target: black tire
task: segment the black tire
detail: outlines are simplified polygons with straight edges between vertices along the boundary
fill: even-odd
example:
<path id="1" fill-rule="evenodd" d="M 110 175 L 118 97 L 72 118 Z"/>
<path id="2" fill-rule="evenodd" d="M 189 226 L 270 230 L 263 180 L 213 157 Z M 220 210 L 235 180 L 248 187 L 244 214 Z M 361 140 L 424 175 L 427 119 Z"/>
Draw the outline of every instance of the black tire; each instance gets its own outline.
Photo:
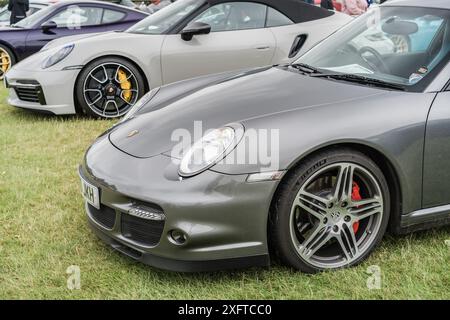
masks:
<path id="1" fill-rule="evenodd" d="M 75 91 L 76 99 L 80 111 L 89 116 L 97 118 L 119 118 L 123 116 L 131 109 L 132 105 L 144 95 L 146 91 L 146 84 L 143 76 L 138 68 L 132 63 L 125 59 L 118 57 L 105 57 L 93 61 L 84 67 L 79 76 L 76 83 L 76 87 Z M 132 82 L 133 80 L 135 88 L 132 85 L 131 89 L 136 90 L 136 96 L 132 93 L 133 97 L 129 105 L 124 105 L 122 109 L 117 107 L 118 102 L 124 103 L 124 101 L 120 101 L 119 96 L 116 96 L 116 102 L 115 107 L 118 111 L 113 111 L 106 113 L 102 112 L 98 105 L 102 103 L 100 102 L 90 105 L 87 100 L 91 97 L 85 96 L 85 86 L 90 89 L 89 84 L 95 83 L 100 87 L 105 85 L 93 81 L 90 76 L 91 72 L 94 72 L 103 66 L 111 66 L 111 71 L 110 76 L 114 73 L 112 68 L 117 65 L 123 66 L 123 70 L 133 75 Z M 111 79 L 109 79 L 105 86 L 110 82 L 114 82 L 115 87 L 117 91 L 123 91 L 120 87 L 120 83 L 115 82 Z M 101 100 L 107 102 L 111 98 L 107 98 L 105 93 L 102 93 L 106 96 Z M 107 90 L 104 88 L 98 91 L 103 92 Z M 92 98 L 91 103 L 97 99 Z"/>
<path id="2" fill-rule="evenodd" d="M 361 153 L 347 148 L 331 149 L 327 151 L 316 154 L 302 161 L 300 165 L 288 172 L 281 184 L 272 203 L 269 225 L 269 240 L 271 252 L 281 263 L 298 270 L 308 273 L 313 273 L 336 268 L 317 267 L 301 257 L 296 248 L 292 239 L 291 234 L 292 229 L 290 224 L 291 214 L 294 203 L 303 185 L 317 173 L 322 171 L 334 164 L 343 163 L 353 163 L 365 169 L 370 173 L 372 177 L 375 177 L 382 195 L 382 205 L 383 211 L 379 220 L 379 228 L 375 235 L 371 244 L 367 243 L 365 252 L 353 262 L 339 268 L 354 266 L 366 259 L 380 243 L 386 231 L 389 219 L 390 212 L 390 198 L 389 189 L 385 178 L 382 172 L 372 160 Z"/>
<path id="3" fill-rule="evenodd" d="M 0 52 L 3 51 L 9 56 L 10 62 L 10 66 L 5 70 L 4 71 L 3 66 L 0 66 L 0 80 L 3 80 L 5 72 L 6 73 L 15 63 L 16 65 L 16 59 L 14 53 L 6 46 L 2 44 L 0 44 Z"/>

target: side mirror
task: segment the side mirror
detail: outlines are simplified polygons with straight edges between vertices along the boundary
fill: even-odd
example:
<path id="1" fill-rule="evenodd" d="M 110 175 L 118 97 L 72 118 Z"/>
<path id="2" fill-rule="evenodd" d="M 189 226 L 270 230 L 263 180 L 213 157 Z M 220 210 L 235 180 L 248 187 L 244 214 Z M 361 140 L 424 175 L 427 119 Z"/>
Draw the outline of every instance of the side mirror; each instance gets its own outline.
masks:
<path id="1" fill-rule="evenodd" d="M 57 26 L 56 22 L 52 21 L 46 21 L 48 22 L 44 22 L 41 26 L 42 31 L 45 33 L 49 32 L 52 28 L 53 29 L 57 28 Z"/>
<path id="2" fill-rule="evenodd" d="M 211 26 L 208 24 L 200 22 L 195 22 L 191 24 L 190 24 L 184 28 L 181 32 L 181 38 L 185 41 L 191 41 L 195 35 L 209 34 L 211 31 Z"/>

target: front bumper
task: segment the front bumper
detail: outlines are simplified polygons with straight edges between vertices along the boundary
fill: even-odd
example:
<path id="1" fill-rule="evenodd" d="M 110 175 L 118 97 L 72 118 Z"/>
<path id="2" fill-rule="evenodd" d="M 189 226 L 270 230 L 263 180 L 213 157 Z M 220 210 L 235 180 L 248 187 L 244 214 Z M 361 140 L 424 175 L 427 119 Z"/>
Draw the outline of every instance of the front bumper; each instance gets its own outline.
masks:
<path id="1" fill-rule="evenodd" d="M 177 271 L 207 271 L 269 265 L 267 230 L 268 214 L 272 197 L 278 183 L 273 181 L 252 183 L 246 183 L 247 175 L 233 176 L 207 171 L 195 177 L 180 181 L 177 172 L 177 166 L 169 157 L 161 155 L 146 159 L 132 157 L 116 149 L 109 141 L 108 137 L 103 136 L 88 150 L 83 164 L 80 168 L 80 175 L 91 184 L 99 188 L 101 207 L 113 215 L 109 228 L 99 222 L 95 208 L 86 205 L 89 224 L 98 236 L 115 249 L 139 261 L 159 268 Z M 138 205 L 155 208 L 163 212 L 165 220 L 159 232 L 158 240 L 153 243 L 141 241 L 145 235 L 131 236 L 124 231 L 123 221 L 130 218 L 129 210 Z M 172 230 L 181 231 L 186 237 L 186 243 L 176 244 L 171 237 Z M 149 227 L 152 233 L 159 228 L 156 224 Z M 139 219 L 135 218 L 134 226 L 140 225 Z"/>
<path id="2" fill-rule="evenodd" d="M 72 114 L 76 113 L 74 98 L 74 88 L 77 76 L 80 70 L 50 71 L 33 71 L 19 70 L 13 67 L 6 75 L 5 79 L 5 83 L 9 89 L 8 103 L 13 106 L 28 109 L 42 111 L 58 115 Z"/>

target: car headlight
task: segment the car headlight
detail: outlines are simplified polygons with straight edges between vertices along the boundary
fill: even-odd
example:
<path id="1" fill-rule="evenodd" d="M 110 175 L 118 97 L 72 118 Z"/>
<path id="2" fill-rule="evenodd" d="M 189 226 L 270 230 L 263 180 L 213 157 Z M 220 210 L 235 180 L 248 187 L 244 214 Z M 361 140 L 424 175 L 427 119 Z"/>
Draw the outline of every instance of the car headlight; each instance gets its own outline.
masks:
<path id="1" fill-rule="evenodd" d="M 49 56 L 45 59 L 42 65 L 42 68 L 45 69 L 50 67 L 61 61 L 67 57 L 72 51 L 74 47 L 74 44 L 69 44 L 71 45 L 66 45 L 61 48 L 57 51 Z"/>
<path id="2" fill-rule="evenodd" d="M 213 130 L 205 135 L 203 138 L 198 141 L 186 152 L 181 161 L 179 168 L 179 175 L 182 177 L 191 177 L 200 173 L 210 168 L 226 157 L 237 145 L 243 136 L 244 130 L 243 126 L 238 124 L 233 124 L 221 128 Z"/>
<path id="3" fill-rule="evenodd" d="M 159 92 L 160 88 L 159 87 L 150 91 L 140 98 L 122 119 L 120 123 L 127 121 L 129 119 L 133 118 L 137 112 L 149 102 L 153 99 L 153 97 Z"/>

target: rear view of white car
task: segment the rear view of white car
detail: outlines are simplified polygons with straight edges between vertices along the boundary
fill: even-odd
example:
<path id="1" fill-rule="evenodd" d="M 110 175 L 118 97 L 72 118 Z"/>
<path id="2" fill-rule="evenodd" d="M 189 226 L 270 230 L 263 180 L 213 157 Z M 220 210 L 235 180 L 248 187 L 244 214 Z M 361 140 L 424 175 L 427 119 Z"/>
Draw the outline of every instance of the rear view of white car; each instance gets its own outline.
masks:
<path id="1" fill-rule="evenodd" d="M 7 73 L 7 84 L 10 89 L 9 104 L 18 107 L 45 111 L 55 114 L 70 114 L 81 112 L 92 116 L 108 118 L 121 117 L 147 92 L 162 85 L 186 79 L 214 73 L 292 62 L 303 53 L 351 20 L 348 16 L 309 5 L 300 0 L 258 0 L 254 1 L 206 0 L 179 0 L 138 23 L 125 32 L 64 38 L 52 42 L 36 55 L 16 65 Z M 27 87 L 32 94 L 40 95 L 40 103 L 23 101 L 16 93 L 16 88 Z"/>

